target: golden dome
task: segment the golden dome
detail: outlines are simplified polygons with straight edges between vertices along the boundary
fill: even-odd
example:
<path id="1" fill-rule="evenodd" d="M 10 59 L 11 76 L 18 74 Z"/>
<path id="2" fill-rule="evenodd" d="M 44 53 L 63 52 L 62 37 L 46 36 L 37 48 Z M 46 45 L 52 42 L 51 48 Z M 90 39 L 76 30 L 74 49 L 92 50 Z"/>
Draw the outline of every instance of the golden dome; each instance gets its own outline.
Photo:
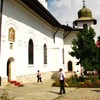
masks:
<path id="1" fill-rule="evenodd" d="M 85 17 L 87 17 L 92 18 L 92 14 L 91 10 L 87 8 L 84 6 L 83 7 L 80 11 L 79 9 L 78 16 L 78 18 Z"/>

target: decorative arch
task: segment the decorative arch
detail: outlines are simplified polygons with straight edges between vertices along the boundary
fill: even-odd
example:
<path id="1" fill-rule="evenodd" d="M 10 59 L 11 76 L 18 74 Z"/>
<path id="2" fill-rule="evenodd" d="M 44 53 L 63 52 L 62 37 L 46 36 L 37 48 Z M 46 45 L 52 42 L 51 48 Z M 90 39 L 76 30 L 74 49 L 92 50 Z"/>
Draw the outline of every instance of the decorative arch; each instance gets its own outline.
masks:
<path id="1" fill-rule="evenodd" d="M 7 40 L 9 40 L 9 33 L 11 34 L 12 33 L 13 35 L 12 37 L 14 37 L 12 38 L 14 41 L 13 42 L 15 42 L 16 37 L 15 36 L 17 36 L 16 33 L 19 31 L 19 27 L 18 25 L 14 19 L 10 18 L 5 23 L 3 27 L 3 32 L 2 32 L 3 34 L 2 35 L 5 36 Z M 14 33 L 16 34 L 14 35 Z M 15 38 L 14 40 L 13 38 Z M 11 31 L 9 32 L 9 31 Z M 11 33 L 10 32 L 11 32 Z M 7 35 L 8 34 L 8 35 Z"/>
<path id="2" fill-rule="evenodd" d="M 31 39 L 34 40 L 34 45 L 37 45 L 38 43 L 38 39 L 36 38 L 36 34 L 34 33 L 37 33 L 33 30 L 35 29 L 31 30 L 33 29 L 29 29 L 26 33 L 25 35 L 27 36 L 27 40 L 28 42 L 30 38 Z M 27 35 L 27 34 L 28 34 L 29 35 Z"/>

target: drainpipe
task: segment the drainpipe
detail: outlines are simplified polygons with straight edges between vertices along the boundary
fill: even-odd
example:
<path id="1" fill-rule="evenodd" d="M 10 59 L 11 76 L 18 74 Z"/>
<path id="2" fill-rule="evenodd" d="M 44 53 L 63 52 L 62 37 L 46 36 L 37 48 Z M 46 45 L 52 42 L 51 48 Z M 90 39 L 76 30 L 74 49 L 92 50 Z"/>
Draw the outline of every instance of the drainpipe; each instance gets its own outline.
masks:
<path id="1" fill-rule="evenodd" d="M 1 34 L 2 22 L 2 15 L 3 5 L 3 1 L 5 0 L 0 0 L 0 57 L 1 55 Z"/>
<path id="2" fill-rule="evenodd" d="M 68 34 L 72 32 L 70 31 L 62 38 L 65 39 Z"/>
<path id="3" fill-rule="evenodd" d="M 55 36 L 58 31 L 59 31 L 60 27 L 58 27 L 58 29 L 56 31 L 53 36 L 54 42 L 55 44 Z"/>

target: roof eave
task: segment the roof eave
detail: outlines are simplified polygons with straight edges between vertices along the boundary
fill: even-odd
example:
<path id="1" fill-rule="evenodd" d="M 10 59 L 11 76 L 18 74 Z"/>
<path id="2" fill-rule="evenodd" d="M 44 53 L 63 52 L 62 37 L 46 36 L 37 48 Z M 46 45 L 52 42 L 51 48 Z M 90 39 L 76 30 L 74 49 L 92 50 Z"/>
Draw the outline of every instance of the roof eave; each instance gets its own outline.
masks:
<path id="1" fill-rule="evenodd" d="M 89 20 L 76 20 L 72 23 L 77 26 L 77 22 L 81 22 L 88 21 L 93 21 L 94 26 L 96 23 L 97 25 L 97 20 L 96 19 L 93 19 Z"/>
<path id="2" fill-rule="evenodd" d="M 41 17 L 50 24 L 54 27 L 60 27 L 61 25 L 54 17 L 50 12 L 49 14 L 49 11 L 44 7 L 43 6 L 38 0 L 20 0 L 22 2 L 26 5 L 32 10 L 34 11 Z M 18 0 L 17 0 L 17 1 L 18 1 Z"/>

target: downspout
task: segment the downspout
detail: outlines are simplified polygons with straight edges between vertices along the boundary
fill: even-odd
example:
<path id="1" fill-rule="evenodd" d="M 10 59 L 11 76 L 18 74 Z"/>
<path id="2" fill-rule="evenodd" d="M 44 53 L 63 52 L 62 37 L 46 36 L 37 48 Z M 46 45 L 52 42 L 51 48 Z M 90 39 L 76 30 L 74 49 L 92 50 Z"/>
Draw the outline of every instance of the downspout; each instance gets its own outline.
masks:
<path id="1" fill-rule="evenodd" d="M 3 1 L 5 0 L 0 0 L 0 57 L 1 55 L 1 34 L 2 22 L 2 15 L 3 5 Z"/>
<path id="2" fill-rule="evenodd" d="M 67 35 L 71 33 L 71 31 L 70 31 L 62 38 L 65 39 Z"/>
<path id="3" fill-rule="evenodd" d="M 56 31 L 53 36 L 54 42 L 55 44 L 55 36 L 58 31 L 59 31 L 60 27 L 58 27 L 58 29 Z"/>

